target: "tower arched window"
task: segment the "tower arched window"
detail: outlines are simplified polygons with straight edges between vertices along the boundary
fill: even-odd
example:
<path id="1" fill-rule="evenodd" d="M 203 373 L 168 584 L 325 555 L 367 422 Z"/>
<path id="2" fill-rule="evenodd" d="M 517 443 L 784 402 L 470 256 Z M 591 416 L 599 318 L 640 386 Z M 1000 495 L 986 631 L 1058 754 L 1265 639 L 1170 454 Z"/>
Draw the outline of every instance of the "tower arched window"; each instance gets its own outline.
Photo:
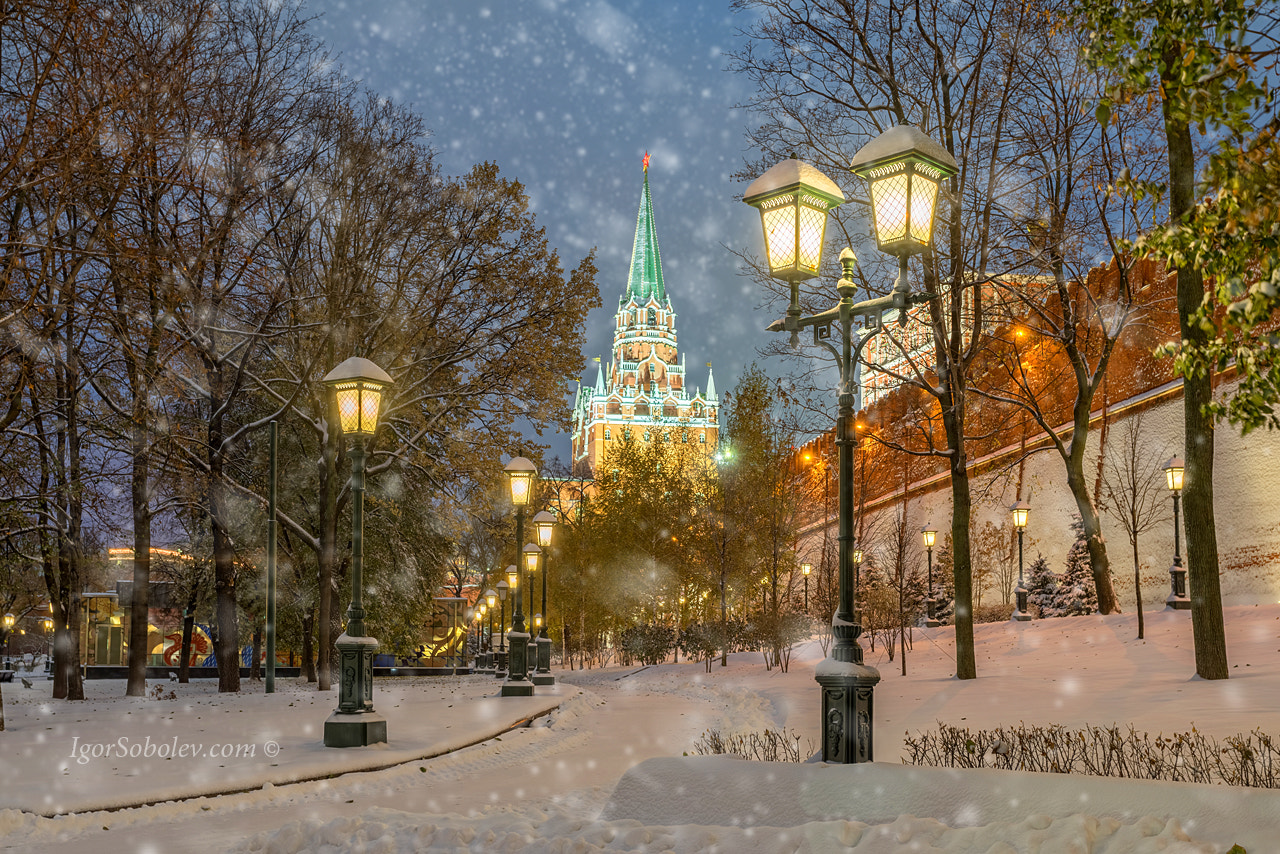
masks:
<path id="1" fill-rule="evenodd" d="M 657 325 L 657 313 L 655 309 L 649 307 L 648 312 L 648 325 Z"/>

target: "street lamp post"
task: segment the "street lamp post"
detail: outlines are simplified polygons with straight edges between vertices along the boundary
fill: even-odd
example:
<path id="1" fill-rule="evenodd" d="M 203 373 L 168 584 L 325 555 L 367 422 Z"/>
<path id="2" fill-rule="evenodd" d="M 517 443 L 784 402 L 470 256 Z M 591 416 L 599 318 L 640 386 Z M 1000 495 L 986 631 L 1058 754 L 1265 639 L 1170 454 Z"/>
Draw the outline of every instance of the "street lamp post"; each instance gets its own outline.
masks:
<path id="1" fill-rule="evenodd" d="M 507 654 L 505 645 L 506 629 L 505 605 L 511 584 L 504 579 L 497 582 L 497 593 L 500 601 L 499 630 L 499 643 L 495 661 L 495 668 L 494 672 L 495 678 L 504 679 L 507 674 Z"/>
<path id="2" fill-rule="evenodd" d="M 1172 493 L 1173 499 L 1174 534 L 1174 553 L 1173 564 L 1170 569 L 1171 581 L 1171 592 L 1166 601 L 1166 609 L 1189 610 L 1192 602 L 1187 593 L 1186 576 L 1187 572 L 1182 563 L 1180 548 L 1179 499 L 1183 488 L 1184 468 L 1183 459 L 1173 455 L 1164 466 L 1168 487 Z"/>
<path id="3" fill-rule="evenodd" d="M 547 631 L 547 624 L 549 617 L 547 606 L 547 580 L 550 549 L 556 518 L 551 512 L 544 510 L 536 514 L 532 519 L 541 551 L 542 569 L 541 578 L 542 590 L 540 615 L 542 619 L 537 639 L 536 656 L 536 671 L 532 678 L 533 685 L 548 685 L 555 684 L 555 678 L 550 670 L 551 647 L 552 643 Z"/>
<path id="4" fill-rule="evenodd" d="M 508 674 L 501 691 L 501 696 L 530 696 L 533 692 L 533 684 L 528 677 L 528 647 L 530 636 L 526 629 L 519 588 L 523 586 L 523 579 L 519 574 L 521 570 L 517 569 L 516 591 L 513 597 L 513 618 L 512 629 L 509 635 L 510 643 Z M 532 462 L 523 457 L 514 457 L 504 469 L 509 479 L 512 502 L 517 511 L 516 548 L 520 551 L 524 538 L 524 525 L 525 509 L 532 496 L 532 489 L 536 468 Z M 523 560 L 517 555 L 518 566 L 522 566 Z"/>
<path id="5" fill-rule="evenodd" d="M 888 130 L 862 148 L 852 159 L 849 169 L 869 183 L 877 243 L 883 251 L 899 257 L 899 275 L 890 295 L 854 303 L 856 256 L 848 247 L 840 254 L 842 276 L 837 285 L 839 304 L 810 317 L 802 317 L 798 283 L 819 274 L 827 211 L 845 201 L 842 190 L 818 170 L 793 158 L 776 165 L 749 186 L 742 200 L 760 211 L 770 275 L 790 284 L 790 303 L 785 317 L 768 326 L 769 331 L 789 332 L 793 347 L 799 344 L 799 330 L 812 326 L 814 343 L 832 352 L 841 373 L 837 433 L 839 477 L 839 605 L 832 622 L 835 640 L 829 657 L 817 666 L 815 676 L 822 688 L 823 761 L 843 763 L 872 761 L 872 692 L 881 675 L 863 662 L 863 651 L 857 640 L 862 631 L 854 607 L 854 507 L 853 458 L 857 440 L 855 416 L 858 406 L 861 350 L 883 328 L 882 313 L 896 309 L 903 325 L 908 307 L 934 298 L 928 294 L 910 294 L 907 276 L 909 255 L 929 248 L 940 181 L 957 171 L 955 160 L 946 150 L 912 126 L 901 125 Z M 838 333 L 837 346 L 830 343 L 834 326 Z M 861 318 L 861 329 L 854 329 L 854 318 Z"/>
<path id="6" fill-rule="evenodd" d="M 804 610 L 807 616 L 809 611 L 808 579 L 812 569 L 811 563 L 806 562 L 801 565 L 802 574 L 804 582 Z"/>
<path id="7" fill-rule="evenodd" d="M 485 605 L 488 618 L 488 637 L 485 647 L 485 655 L 484 666 L 486 670 L 494 669 L 494 649 L 492 640 L 493 630 L 493 616 L 495 607 L 497 604 L 497 593 L 493 588 L 489 588 L 485 594 Z"/>
<path id="8" fill-rule="evenodd" d="M 11 650 L 11 642 L 13 631 L 13 627 L 16 621 L 15 615 L 11 613 L 6 613 L 3 618 L 3 624 L 5 629 L 6 637 L 4 669 L 12 669 Z"/>
<path id="9" fill-rule="evenodd" d="M 534 543 L 527 543 L 523 549 L 522 558 L 528 591 L 527 596 L 527 604 L 529 635 L 526 652 L 526 674 L 531 684 L 535 684 L 532 678 L 535 674 L 537 650 L 537 635 L 540 625 L 534 610 L 534 594 L 536 573 L 541 560 L 541 548 Z"/>
<path id="10" fill-rule="evenodd" d="M 1009 507 L 1018 536 L 1018 558 L 1019 576 L 1018 585 L 1015 590 L 1016 604 L 1016 609 L 1012 616 L 1014 621 L 1028 621 L 1032 619 L 1028 609 L 1028 593 L 1023 580 L 1023 537 L 1029 514 L 1030 504 L 1020 500 Z"/>
<path id="11" fill-rule="evenodd" d="M 927 525 L 922 528 L 922 541 L 927 550 L 928 572 L 928 595 L 926 599 L 926 627 L 936 627 L 942 624 L 936 617 L 936 604 L 932 576 L 932 550 L 936 541 L 936 531 Z"/>
<path id="12" fill-rule="evenodd" d="M 322 382 L 333 391 L 340 430 L 355 439 L 347 452 L 352 464 L 352 561 L 351 565 L 352 599 L 348 609 L 346 629 L 335 643 L 339 654 L 340 687 L 338 707 L 324 723 L 324 744 L 328 747 L 362 746 L 387 742 L 386 719 L 375 713 L 372 703 L 372 659 L 379 642 L 366 635 L 362 597 L 363 549 L 363 501 L 366 452 L 365 441 L 375 436 L 383 391 L 392 383 L 391 377 L 374 363 L 361 357 L 351 357 L 329 372 Z"/>

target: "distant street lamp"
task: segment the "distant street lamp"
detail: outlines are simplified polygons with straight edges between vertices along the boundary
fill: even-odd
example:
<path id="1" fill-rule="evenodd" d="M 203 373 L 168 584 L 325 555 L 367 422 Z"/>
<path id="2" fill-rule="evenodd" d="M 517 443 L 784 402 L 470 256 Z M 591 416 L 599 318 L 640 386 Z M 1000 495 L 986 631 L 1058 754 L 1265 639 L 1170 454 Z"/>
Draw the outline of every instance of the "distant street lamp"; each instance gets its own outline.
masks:
<path id="1" fill-rule="evenodd" d="M 6 648 L 4 665 L 4 669 L 12 669 L 11 650 L 12 629 L 16 621 L 14 614 L 10 613 L 6 613 L 3 618 L 3 622 L 6 632 Z"/>
<path id="2" fill-rule="evenodd" d="M 485 593 L 485 603 L 488 620 L 488 636 L 486 645 L 484 666 L 486 670 L 495 669 L 495 652 L 493 642 L 493 618 L 498 599 L 497 590 L 490 588 Z"/>
<path id="3" fill-rule="evenodd" d="M 1184 472 L 1184 461 L 1175 455 L 1164 464 L 1168 489 L 1172 492 L 1173 500 L 1174 532 L 1174 555 L 1173 564 L 1170 570 L 1171 580 L 1171 592 L 1166 601 L 1166 608 L 1178 610 L 1190 610 L 1191 602 L 1187 594 L 1186 577 L 1186 569 L 1181 562 L 1180 550 L 1179 497 L 1183 488 Z"/>
<path id="4" fill-rule="evenodd" d="M 538 632 L 536 652 L 536 671 L 532 677 L 533 685 L 548 685 L 555 684 L 555 678 L 550 670 L 550 662 L 552 642 L 548 635 L 546 623 L 549 617 L 547 606 L 547 593 L 549 552 L 556 522 L 555 515 L 543 509 L 533 517 L 538 544 L 541 550 L 542 570 L 541 576 L 542 588 L 540 616 L 543 620 L 538 625 Z"/>
<path id="5" fill-rule="evenodd" d="M 804 609 L 807 616 L 809 609 L 808 579 L 812 569 L 812 565 L 805 561 L 801 566 L 802 575 L 804 580 Z"/>
<path id="6" fill-rule="evenodd" d="M 834 355 L 841 374 L 837 434 L 839 477 L 839 606 L 833 618 L 835 641 L 828 658 L 817 667 L 816 678 L 822 688 L 823 761 L 843 763 L 872 761 L 872 692 L 881 675 L 863 662 L 863 651 L 857 640 L 862 631 L 855 608 L 853 455 L 858 441 L 855 420 L 859 399 L 860 354 L 868 341 L 883 329 L 882 313 L 896 309 L 903 324 L 909 307 L 933 298 L 931 294 L 910 294 L 908 282 L 908 257 L 929 247 L 940 183 L 959 169 L 948 151 L 913 126 L 901 125 L 888 130 L 856 152 L 849 169 L 869 183 L 876 239 L 881 250 L 899 257 L 899 277 L 889 295 L 854 303 L 856 256 L 848 247 L 841 254 L 842 276 L 836 286 L 840 303 L 815 315 L 802 318 L 798 283 L 819 274 L 827 211 L 845 201 L 842 190 L 816 168 L 793 158 L 774 166 L 749 186 L 742 200 L 760 211 L 770 275 L 790 284 L 790 302 L 785 317 L 768 326 L 769 331 L 789 332 L 793 347 L 799 344 L 799 330 L 812 326 L 815 343 Z M 854 328 L 854 318 L 861 318 L 860 330 Z"/>
<path id="7" fill-rule="evenodd" d="M 504 579 L 497 582 L 497 592 L 500 602 L 499 631 L 499 644 L 495 661 L 495 678 L 504 679 L 507 674 L 507 654 L 505 644 L 505 604 L 508 597 L 510 585 L 508 581 Z"/>
<path id="8" fill-rule="evenodd" d="M 372 659 L 379 642 L 366 635 L 362 597 L 363 549 L 363 503 L 366 450 L 364 441 L 375 436 L 383 393 L 393 379 L 372 361 L 352 356 L 330 371 L 321 382 L 333 392 L 341 432 L 355 439 L 347 452 L 352 462 L 352 560 L 351 565 L 352 599 L 347 612 L 347 628 L 335 643 L 339 654 L 340 689 L 338 707 L 324 723 L 324 744 L 328 747 L 362 746 L 387 742 L 386 719 L 375 713 L 372 703 L 373 671 Z"/>
<path id="9" fill-rule="evenodd" d="M 509 636 L 510 644 L 508 675 L 501 692 L 501 696 L 528 696 L 533 693 L 534 687 L 528 676 L 528 645 L 530 636 L 526 629 L 519 588 L 524 584 L 518 573 L 515 586 L 512 629 Z M 504 469 L 509 481 L 512 503 L 517 512 L 516 547 L 520 551 L 524 538 L 525 509 L 532 497 L 533 480 L 537 470 L 532 462 L 522 456 L 513 458 Z M 523 563 L 517 554 L 517 560 Z"/>
<path id="10" fill-rule="evenodd" d="M 932 576 L 932 552 L 936 538 L 936 530 L 932 529 L 927 525 L 922 528 L 922 541 L 927 550 L 928 570 L 928 595 L 926 599 L 926 627 L 936 627 L 941 625 L 935 614 L 936 604 Z"/>
<path id="11" fill-rule="evenodd" d="M 1030 504 L 1020 500 L 1009 507 L 1018 536 L 1018 556 L 1019 576 L 1018 585 L 1015 590 L 1016 604 L 1016 609 L 1012 616 L 1014 621 L 1028 621 L 1032 619 L 1028 609 L 1028 592 L 1024 585 L 1023 578 L 1023 537 L 1029 514 Z"/>

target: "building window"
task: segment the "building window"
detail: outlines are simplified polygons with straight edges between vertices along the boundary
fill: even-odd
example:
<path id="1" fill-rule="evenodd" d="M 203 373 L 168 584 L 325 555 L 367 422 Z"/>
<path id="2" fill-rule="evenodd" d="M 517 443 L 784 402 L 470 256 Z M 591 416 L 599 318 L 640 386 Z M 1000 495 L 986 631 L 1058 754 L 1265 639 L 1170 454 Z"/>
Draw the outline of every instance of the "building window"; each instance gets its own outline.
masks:
<path id="1" fill-rule="evenodd" d="M 688 431 L 685 429 L 682 433 L 682 437 L 681 442 L 687 444 L 689 440 Z"/>
<path id="2" fill-rule="evenodd" d="M 604 432 L 604 436 L 605 440 L 611 440 L 611 432 L 609 428 L 605 428 Z"/>
<path id="3" fill-rule="evenodd" d="M 647 428 L 643 435 L 643 439 L 645 442 L 649 442 L 651 437 L 650 432 Z"/>
<path id="4" fill-rule="evenodd" d="M 657 314 L 655 309 L 651 308 L 648 311 L 648 321 L 649 325 L 656 325 L 657 321 Z"/>
<path id="5" fill-rule="evenodd" d="M 706 444 L 706 436 L 704 432 L 700 437 L 700 444 Z"/>

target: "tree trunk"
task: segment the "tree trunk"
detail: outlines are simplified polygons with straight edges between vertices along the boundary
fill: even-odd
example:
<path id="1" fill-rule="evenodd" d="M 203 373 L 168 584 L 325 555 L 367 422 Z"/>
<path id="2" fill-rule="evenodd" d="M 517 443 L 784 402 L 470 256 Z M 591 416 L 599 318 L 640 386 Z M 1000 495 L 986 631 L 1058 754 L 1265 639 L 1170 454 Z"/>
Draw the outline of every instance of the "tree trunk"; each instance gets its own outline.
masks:
<path id="1" fill-rule="evenodd" d="M 971 500 L 964 448 L 962 414 L 958 411 L 961 404 L 955 401 L 956 392 L 952 391 L 941 399 L 944 426 L 949 449 L 952 453 L 950 475 L 953 505 L 952 528 L 953 576 L 955 589 L 954 610 L 954 621 L 956 636 L 956 675 L 958 679 L 972 679 L 977 677 L 973 629 L 972 565 L 969 532 L 971 517 Z M 956 389 L 958 369 L 951 372 L 951 388 Z"/>
<path id="2" fill-rule="evenodd" d="M 1136 534 L 1131 540 L 1133 552 L 1135 587 L 1138 630 L 1137 638 L 1141 640 L 1144 636 L 1144 619 L 1142 603 L 1141 581 L 1137 539 Z M 1137 526 L 1136 518 L 1132 523 L 1135 531 Z"/>
<path id="3" fill-rule="evenodd" d="M 1224 679 L 1229 677 L 1222 608 L 1213 496 L 1214 423 L 1204 410 L 1212 399 L 1212 367 L 1201 375 L 1184 377 L 1184 459 L 1183 522 L 1185 534 L 1192 629 L 1197 675 L 1205 679 Z M 1170 221 L 1187 223 L 1194 214 L 1194 190 L 1195 162 L 1189 125 L 1171 115 L 1173 99 L 1177 97 L 1177 80 L 1162 80 L 1163 106 L 1170 172 Z M 1204 281 L 1199 269 L 1189 264 L 1177 269 L 1177 301 L 1182 340 L 1201 347 L 1207 343 L 1207 333 L 1192 320 L 1204 297 Z M 1165 69 L 1175 68 L 1182 59 L 1171 54 L 1165 57 Z"/>
<path id="4" fill-rule="evenodd" d="M 135 397 L 132 429 L 133 459 L 131 478 L 131 492 L 134 533 L 132 592 L 130 615 L 128 670 L 126 696 L 137 697 L 146 696 L 146 667 L 149 620 L 149 599 L 151 524 L 148 490 L 150 456 L 147 451 L 146 424 L 139 419 L 139 406 Z"/>
<path id="5" fill-rule="evenodd" d="M 1068 459 L 1068 485 L 1081 518 L 1089 554 L 1091 570 L 1095 585 L 1099 612 L 1103 614 L 1119 613 L 1120 609 L 1109 567 L 1109 560 L 1102 534 L 1100 518 L 1086 487 L 1083 469 L 1083 451 L 1078 455 L 1073 452 Z"/>
<path id="6" fill-rule="evenodd" d="M 307 683 L 313 683 L 317 681 L 313 633 L 315 629 L 316 615 L 314 610 L 308 607 L 302 621 L 302 665 Z"/>

